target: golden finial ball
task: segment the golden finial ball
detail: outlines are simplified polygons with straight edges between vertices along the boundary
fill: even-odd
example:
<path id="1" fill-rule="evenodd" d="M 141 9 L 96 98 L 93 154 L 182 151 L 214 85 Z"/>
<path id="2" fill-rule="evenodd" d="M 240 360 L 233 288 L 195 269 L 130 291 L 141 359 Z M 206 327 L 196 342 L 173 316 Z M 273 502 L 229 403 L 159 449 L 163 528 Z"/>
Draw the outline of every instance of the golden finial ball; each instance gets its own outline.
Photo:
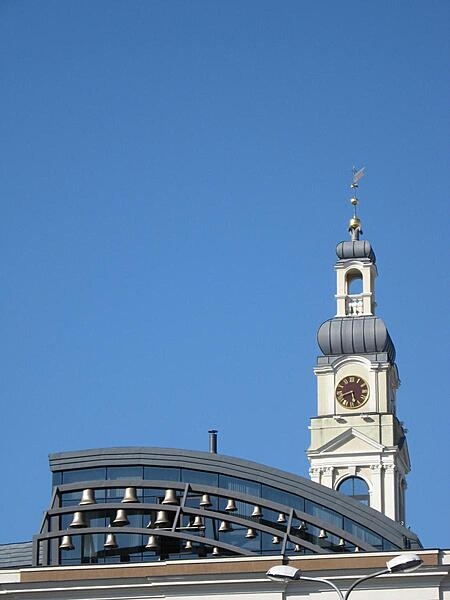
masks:
<path id="1" fill-rule="evenodd" d="M 352 205 L 355 206 L 358 204 L 358 199 L 356 197 L 352 197 L 354 198 L 350 198 L 352 199 L 350 200 Z"/>

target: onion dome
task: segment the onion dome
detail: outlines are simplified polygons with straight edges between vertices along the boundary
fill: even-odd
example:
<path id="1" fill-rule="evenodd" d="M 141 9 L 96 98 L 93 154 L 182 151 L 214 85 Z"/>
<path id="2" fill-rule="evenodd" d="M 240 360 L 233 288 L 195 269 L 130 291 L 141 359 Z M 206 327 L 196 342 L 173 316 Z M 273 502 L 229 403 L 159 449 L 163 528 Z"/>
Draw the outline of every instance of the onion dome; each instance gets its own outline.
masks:
<path id="1" fill-rule="evenodd" d="M 359 240 L 355 241 L 344 241 L 339 243 L 336 248 L 336 253 L 339 259 L 343 260 L 348 259 L 368 259 L 375 264 L 376 260 L 375 254 L 369 241 L 365 240 Z"/>
<path id="2" fill-rule="evenodd" d="M 320 326 L 317 336 L 319 346 L 324 356 L 365 354 L 387 353 L 391 363 L 395 362 L 395 348 L 383 320 L 375 316 L 349 317 L 335 317 L 325 322 Z"/>

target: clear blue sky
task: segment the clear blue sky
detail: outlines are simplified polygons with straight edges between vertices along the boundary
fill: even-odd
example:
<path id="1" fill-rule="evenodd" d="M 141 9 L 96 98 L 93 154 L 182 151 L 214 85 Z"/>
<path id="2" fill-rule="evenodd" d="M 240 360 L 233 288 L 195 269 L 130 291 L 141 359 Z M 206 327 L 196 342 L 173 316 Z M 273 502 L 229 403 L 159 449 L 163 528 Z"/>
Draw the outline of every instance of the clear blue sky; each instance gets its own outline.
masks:
<path id="1" fill-rule="evenodd" d="M 449 497 L 448 263 L 449 1 L 163 0 L 0 0 L 0 280 L 2 436 L 1 543 L 29 540 L 38 530 L 52 491 L 47 459 L 49 452 L 108 446 L 139 445 L 207 449 L 207 429 L 219 428 L 219 451 L 275 466 L 307 477 L 308 422 L 316 411 L 316 384 L 312 369 L 317 356 L 316 331 L 321 322 L 335 314 L 334 246 L 348 235 L 350 167 L 367 165 L 359 196 L 365 237 L 372 242 L 378 258 L 377 313 L 384 319 L 394 340 L 402 385 L 398 397 L 399 418 L 406 422 L 412 465 L 408 489 L 408 523 L 427 547 L 449 547 L 448 501 Z"/>

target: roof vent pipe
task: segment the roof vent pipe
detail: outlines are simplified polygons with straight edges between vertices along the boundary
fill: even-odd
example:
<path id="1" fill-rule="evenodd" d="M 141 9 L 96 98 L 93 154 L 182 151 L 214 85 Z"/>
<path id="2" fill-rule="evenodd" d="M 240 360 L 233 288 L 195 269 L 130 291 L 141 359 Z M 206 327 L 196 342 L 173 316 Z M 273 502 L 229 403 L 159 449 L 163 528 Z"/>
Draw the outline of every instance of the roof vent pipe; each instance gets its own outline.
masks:
<path id="1" fill-rule="evenodd" d="M 217 454 L 217 435 L 218 431 L 214 429 L 210 430 L 209 431 L 209 452 L 212 453 Z"/>

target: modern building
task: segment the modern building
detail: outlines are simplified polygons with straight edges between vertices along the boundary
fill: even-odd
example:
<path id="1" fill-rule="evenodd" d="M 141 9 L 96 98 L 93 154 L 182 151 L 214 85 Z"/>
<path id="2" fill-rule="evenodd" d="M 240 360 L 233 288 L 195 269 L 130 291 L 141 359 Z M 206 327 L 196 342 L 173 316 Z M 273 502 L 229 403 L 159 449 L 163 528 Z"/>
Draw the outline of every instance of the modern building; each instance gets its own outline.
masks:
<path id="1" fill-rule="evenodd" d="M 382 570 L 387 560 L 405 552 L 417 552 L 424 565 L 413 573 L 391 573 L 365 581 L 359 598 L 450 599 L 449 553 L 436 549 L 424 550 L 417 535 L 404 526 L 406 475 L 410 468 L 404 428 L 396 415 L 396 390 L 399 383 L 394 346 L 382 320 L 375 316 L 376 259 L 369 242 L 359 239 L 362 227 L 356 212 L 350 222 L 351 240 L 337 245 L 337 315 L 319 327 L 318 340 L 321 351 L 315 370 L 318 381 L 318 412 L 311 424 L 311 444 L 308 451 L 312 481 L 268 466 L 217 453 L 217 431 L 209 432 L 209 452 L 161 448 L 110 448 L 51 454 L 52 490 L 40 529 L 31 542 L 0 546 L 0 594 L 8 598 L 127 598 L 211 598 L 268 599 L 283 598 L 333 598 L 324 581 L 271 582 L 264 573 L 273 565 L 289 563 L 311 578 L 331 578 L 336 586 L 347 589 L 355 578 Z"/>

